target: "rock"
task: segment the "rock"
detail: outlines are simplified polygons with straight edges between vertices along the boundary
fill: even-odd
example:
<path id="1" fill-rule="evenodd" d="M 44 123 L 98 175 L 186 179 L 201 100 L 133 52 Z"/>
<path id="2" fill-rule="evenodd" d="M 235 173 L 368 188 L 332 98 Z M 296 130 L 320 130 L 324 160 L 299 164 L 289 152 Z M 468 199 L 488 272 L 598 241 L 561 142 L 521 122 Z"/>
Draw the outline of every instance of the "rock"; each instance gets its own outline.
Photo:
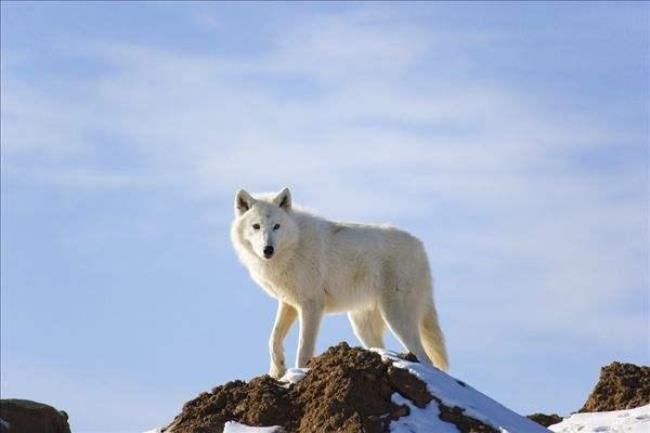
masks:
<path id="1" fill-rule="evenodd" d="M 601 412 L 636 408 L 650 403 L 650 366 L 639 366 L 629 363 L 613 362 L 612 364 L 602 367 L 599 380 L 586 402 L 579 412 Z"/>
<path id="2" fill-rule="evenodd" d="M 70 433 L 67 414 L 63 411 L 59 411 L 48 405 L 28 400 L 10 399 L 2 399 L 0 402 L 0 420 L 2 420 L 0 431 L 4 433 Z"/>
<path id="3" fill-rule="evenodd" d="M 532 420 L 545 427 L 549 427 L 560 422 L 564 419 L 557 414 L 553 414 L 535 413 L 526 417 Z"/>
<path id="4" fill-rule="evenodd" d="M 263 427 L 280 426 L 287 433 L 335 432 L 340 433 L 388 433 L 391 421 L 407 416 L 412 411 L 407 405 L 394 403 L 392 397 L 396 392 L 417 409 L 435 403 L 440 411 L 439 419 L 454 424 L 461 433 L 498 433 L 497 429 L 467 415 L 462 408 L 445 406 L 438 398 L 430 394 L 426 384 L 406 370 L 394 367 L 391 362 L 385 360 L 377 353 L 358 348 L 352 348 L 345 343 L 340 343 L 309 362 L 309 370 L 303 379 L 294 384 L 279 382 L 265 375 L 253 379 L 249 382 L 235 381 L 216 387 L 185 404 L 180 414 L 162 432 L 167 433 L 187 433 L 222 432 L 227 421 L 235 421 L 246 425 Z"/>

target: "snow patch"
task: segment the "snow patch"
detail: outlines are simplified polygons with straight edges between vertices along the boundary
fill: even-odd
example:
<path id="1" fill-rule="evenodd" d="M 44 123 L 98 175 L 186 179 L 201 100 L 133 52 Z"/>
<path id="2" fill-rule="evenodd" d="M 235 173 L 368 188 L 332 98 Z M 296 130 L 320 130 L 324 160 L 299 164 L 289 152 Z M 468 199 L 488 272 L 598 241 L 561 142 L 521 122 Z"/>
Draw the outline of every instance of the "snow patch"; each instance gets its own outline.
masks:
<path id="1" fill-rule="evenodd" d="M 285 382 L 290 384 L 294 384 L 298 382 L 304 378 L 306 374 L 309 370 L 309 368 L 288 368 L 284 375 L 280 380 L 281 382 Z"/>
<path id="2" fill-rule="evenodd" d="M 406 369 L 425 383 L 430 393 L 440 399 L 445 406 L 451 407 L 456 406 L 464 409 L 466 415 L 487 424 L 504 433 L 549 433 L 544 427 L 512 411 L 471 387 L 434 367 L 416 362 L 412 362 L 399 358 L 397 353 L 379 349 L 372 349 L 381 355 L 383 359 L 390 360 L 395 367 Z M 411 415 L 399 419 L 393 423 L 409 423 L 411 417 L 415 415 L 414 422 L 419 419 L 434 418 L 438 420 L 439 410 L 436 400 L 432 400 L 424 409 L 411 409 Z M 428 430 L 412 429 L 395 430 L 396 432 L 423 431 Z M 444 426 L 443 428 L 448 429 L 447 424 L 456 429 L 453 425 L 440 421 Z M 439 430 L 445 432 L 458 430 Z"/>
<path id="3" fill-rule="evenodd" d="M 422 409 L 412 404 L 411 401 L 405 398 L 398 393 L 394 393 L 391 398 L 392 402 L 398 405 L 406 405 L 409 409 L 409 415 L 398 419 L 390 423 L 390 433 L 397 433 L 427 432 L 446 433 L 459 433 L 458 429 L 452 424 L 442 421 L 439 417 L 440 412 L 436 401 L 434 400 L 426 407 Z"/>
<path id="4" fill-rule="evenodd" d="M 229 421 L 225 423 L 223 433 L 284 433 L 281 427 L 277 426 L 267 427 L 258 427 L 250 426 L 233 421 Z M 157 428 L 143 433 L 162 433 L 162 428 Z"/>
<path id="5" fill-rule="evenodd" d="M 249 426 L 233 421 L 229 421 L 225 423 L 223 433 L 282 433 L 283 431 L 280 427 L 276 426 L 270 427 L 255 427 Z"/>
<path id="6" fill-rule="evenodd" d="M 650 432 L 650 404 L 639 408 L 623 410 L 604 412 L 580 413 L 574 414 L 557 424 L 550 426 L 549 429 L 556 433 L 645 433 Z"/>

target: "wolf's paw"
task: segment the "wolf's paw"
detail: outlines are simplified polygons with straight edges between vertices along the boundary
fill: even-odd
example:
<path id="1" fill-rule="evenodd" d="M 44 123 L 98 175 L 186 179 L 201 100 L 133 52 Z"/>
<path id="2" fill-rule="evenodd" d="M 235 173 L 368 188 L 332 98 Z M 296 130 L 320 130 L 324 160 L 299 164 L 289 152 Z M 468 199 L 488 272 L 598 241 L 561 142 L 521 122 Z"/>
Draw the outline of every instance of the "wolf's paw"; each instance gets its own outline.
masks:
<path id="1" fill-rule="evenodd" d="M 286 371 L 286 369 L 284 365 L 280 364 L 281 365 L 273 364 L 272 364 L 269 371 L 269 375 L 273 378 L 275 379 L 279 379 L 283 377 Z"/>

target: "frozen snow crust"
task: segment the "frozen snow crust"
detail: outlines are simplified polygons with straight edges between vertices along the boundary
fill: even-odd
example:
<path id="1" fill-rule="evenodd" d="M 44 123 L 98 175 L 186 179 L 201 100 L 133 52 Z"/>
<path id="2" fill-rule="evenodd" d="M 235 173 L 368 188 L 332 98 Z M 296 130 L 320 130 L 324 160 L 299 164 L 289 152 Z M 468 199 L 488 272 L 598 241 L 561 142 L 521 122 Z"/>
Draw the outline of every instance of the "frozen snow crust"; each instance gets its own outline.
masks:
<path id="1" fill-rule="evenodd" d="M 559 423 L 548 428 L 556 433 L 646 433 L 650 432 L 650 405 L 645 405 L 634 409 L 630 409 L 604 412 L 580 413 L 574 414 Z"/>
<path id="2" fill-rule="evenodd" d="M 290 371 L 283 381 L 277 381 L 267 376 L 256 377 L 249 382 L 235 381 L 217 387 L 186 403 L 181 413 L 162 432 L 167 433 L 243 432 L 258 433 L 310 433 L 321 432 L 360 433 L 384 433 L 388 432 L 431 433 L 549 433 L 545 428 L 513 412 L 464 383 L 432 367 L 387 351 L 369 351 L 340 343 L 309 362 L 308 369 Z"/>
<path id="3" fill-rule="evenodd" d="M 404 369 L 425 383 L 428 390 L 438 404 L 430 404 L 422 410 L 412 407 L 411 415 L 397 420 L 391 424 L 391 432 L 438 432 L 443 433 L 495 431 L 506 433 L 536 433 L 549 432 L 544 427 L 512 411 L 461 381 L 437 369 L 424 364 L 399 358 L 397 354 L 385 351 L 378 351 L 384 359 L 389 360 L 396 367 Z M 472 425 L 467 428 L 463 425 L 471 421 L 487 426 Z M 454 412 L 458 414 L 452 421 L 446 412 Z M 403 400 L 398 395 L 397 399 Z"/>

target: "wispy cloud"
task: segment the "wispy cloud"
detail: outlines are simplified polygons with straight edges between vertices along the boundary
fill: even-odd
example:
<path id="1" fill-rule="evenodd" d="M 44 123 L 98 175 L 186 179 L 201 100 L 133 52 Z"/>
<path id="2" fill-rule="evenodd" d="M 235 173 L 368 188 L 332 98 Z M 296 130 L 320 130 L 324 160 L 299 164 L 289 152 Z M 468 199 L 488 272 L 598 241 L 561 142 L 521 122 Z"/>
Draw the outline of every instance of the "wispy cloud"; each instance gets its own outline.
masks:
<path id="1" fill-rule="evenodd" d="M 32 87 L 9 68 L 3 103 L 3 148 L 12 164 L 45 151 L 55 153 L 56 166 L 33 168 L 39 172 L 9 171 L 33 180 L 72 186 L 132 187 L 132 175 L 86 167 L 87 158 L 100 146 L 111 146 L 93 138 L 103 134 L 123 143 L 142 168 L 139 177 L 176 182 L 192 195 L 228 197 L 241 184 L 256 189 L 294 184 L 298 197 L 337 216 L 364 218 L 432 218 L 447 205 L 469 218 L 476 215 L 478 225 L 466 220 L 462 233 L 436 232 L 457 249 L 462 241 L 473 245 L 476 254 L 501 254 L 505 263 L 520 257 L 537 266 L 528 301 L 543 302 L 549 295 L 563 297 L 566 308 L 584 309 L 584 302 L 607 301 L 633 286 L 624 273 L 606 270 L 630 266 L 630 256 L 642 257 L 647 252 L 631 235 L 643 230 L 648 201 L 642 198 L 646 178 L 636 170 L 605 173 L 580 165 L 580 155 L 592 151 L 643 146 L 643 133 L 603 122 L 596 110 L 592 115 L 529 99 L 505 83 L 483 83 L 445 74 L 446 68 L 424 64 L 450 58 L 449 35 L 419 26 L 397 24 L 382 16 L 354 13 L 320 17 L 277 32 L 273 46 L 262 56 L 239 58 L 183 53 L 141 46 L 100 43 L 70 48 L 100 64 L 105 73 L 87 79 L 74 88 Z M 463 35 L 456 34 L 462 56 Z M 564 323 L 556 319 L 538 322 L 534 323 Z M 630 243 L 617 242 L 623 235 Z"/>
<path id="2" fill-rule="evenodd" d="M 332 217 L 396 222 L 416 229 L 429 247 L 438 278 L 438 296 L 446 307 L 440 311 L 451 332 L 450 342 L 460 351 L 468 338 L 487 350 L 496 339 L 475 340 L 476 330 L 498 336 L 501 347 L 532 334 L 614 348 L 643 344 L 647 336 L 648 304 L 648 176 L 647 129 L 614 120 L 609 107 L 596 104 L 588 110 L 577 108 L 562 92 L 528 92 L 505 79 L 485 78 L 480 70 L 489 59 L 476 55 L 476 48 L 513 40 L 506 30 L 458 30 L 440 29 L 368 9 L 309 16 L 274 29 L 263 53 L 228 55 L 207 50 L 190 52 L 103 40 L 60 48 L 62 56 L 73 55 L 95 65 L 99 73 L 77 78 L 72 85 L 61 86 L 60 76 L 34 83 L 19 72 L 36 60 L 24 56 L 19 63 L 2 64 L 3 176 L 16 181 L 55 184 L 65 188 L 124 188 L 169 186 L 203 203 L 220 199 L 219 215 L 229 211 L 232 192 L 241 185 L 257 191 L 292 185 L 296 199 Z M 197 25 L 223 38 L 219 19 L 205 14 Z M 108 162 L 103 158 L 112 146 L 119 147 L 122 160 Z M 607 163 L 620 154 L 618 164 Z"/>

